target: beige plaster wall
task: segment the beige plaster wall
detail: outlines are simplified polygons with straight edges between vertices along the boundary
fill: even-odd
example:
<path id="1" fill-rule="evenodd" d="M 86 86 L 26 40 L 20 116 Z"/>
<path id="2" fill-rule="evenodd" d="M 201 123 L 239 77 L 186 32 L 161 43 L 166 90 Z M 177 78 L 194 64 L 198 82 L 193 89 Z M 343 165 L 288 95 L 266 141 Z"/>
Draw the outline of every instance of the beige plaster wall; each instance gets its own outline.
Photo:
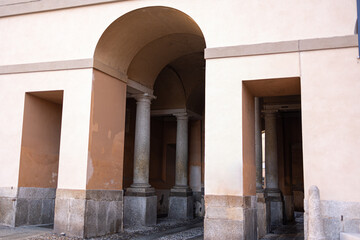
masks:
<path id="1" fill-rule="evenodd" d="M 91 58 L 94 53 L 96 45 L 102 33 L 114 20 L 132 10 L 149 6 L 166 6 L 178 9 L 189 15 L 200 27 L 203 32 L 208 47 L 216 47 L 255 43 L 268 42 L 348 35 L 353 34 L 356 20 L 356 1 L 350 0 L 339 1 L 335 0 L 321 0 L 316 2 L 309 0 L 296 0 L 292 1 L 274 0 L 265 1 L 257 0 L 252 1 L 242 0 L 227 1 L 220 4 L 215 0 L 202 1 L 182 0 L 144 0 L 140 1 L 120 1 L 116 3 L 98 5 L 32 14 L 28 14 L 10 17 L 0 18 L 0 33 L 1 37 L 0 48 L 2 54 L 0 65 Z"/>
<path id="2" fill-rule="evenodd" d="M 348 48 L 346 49 L 330 50 L 301 53 L 301 70 L 302 76 L 301 81 L 303 144 L 304 174 L 305 179 L 305 195 L 307 199 L 309 186 L 316 185 L 320 188 L 321 200 L 354 201 L 360 201 L 359 182 L 360 170 L 359 153 L 360 140 L 359 136 L 360 128 L 359 122 L 360 112 L 358 105 L 360 89 L 360 62 L 357 48 Z"/>
<path id="3" fill-rule="evenodd" d="M 85 189 L 86 185 L 86 175 L 88 151 L 91 89 L 92 79 L 92 69 L 85 69 L 83 70 L 58 71 L 22 74 L 0 75 L 0 114 L 7 117 L 0 117 L 0 142 L 2 146 L 0 149 L 0 162 L 1 166 L 7 166 L 0 168 L 0 187 L 18 187 L 21 144 L 23 119 L 25 91 L 41 91 L 64 90 L 62 122 L 59 163 L 58 188 L 79 189 Z"/>
<path id="4" fill-rule="evenodd" d="M 91 114 L 90 121 L 89 146 L 89 150 L 87 170 L 87 189 L 97 189 L 122 190 L 124 146 L 126 90 L 126 83 L 118 80 L 97 70 L 94 70 L 92 85 Z"/>
<path id="5" fill-rule="evenodd" d="M 45 100 L 27 93 L 25 97 L 22 137 L 20 162 L 19 181 L 18 187 L 30 187 L 53 188 L 57 188 L 57 182 L 59 159 L 60 138 L 62 105 Z"/>

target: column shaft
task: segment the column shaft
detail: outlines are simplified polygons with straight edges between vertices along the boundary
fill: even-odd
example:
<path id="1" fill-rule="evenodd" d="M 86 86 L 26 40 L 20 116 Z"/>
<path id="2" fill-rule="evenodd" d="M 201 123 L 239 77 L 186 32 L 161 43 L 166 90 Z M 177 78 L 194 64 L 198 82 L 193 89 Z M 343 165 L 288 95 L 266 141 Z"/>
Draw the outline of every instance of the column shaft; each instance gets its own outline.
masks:
<path id="1" fill-rule="evenodd" d="M 278 173 L 277 144 L 277 140 L 276 117 L 276 113 L 274 112 L 268 112 L 270 113 L 265 113 L 265 158 L 266 170 L 265 168 L 266 174 L 266 188 L 271 189 L 277 189 L 279 188 L 278 179 Z"/>
<path id="2" fill-rule="evenodd" d="M 178 115 L 177 118 L 177 125 L 176 148 L 176 164 L 175 185 L 177 187 L 187 187 L 188 185 L 188 117 L 185 113 L 184 115 Z"/>
<path id="3" fill-rule="evenodd" d="M 153 97 L 147 94 L 143 94 L 137 95 L 135 97 L 137 101 L 136 116 L 135 136 L 134 153 L 134 168 L 133 183 L 130 187 L 141 188 L 145 188 L 150 187 L 149 180 L 149 172 L 150 150 L 150 107 L 151 101 Z"/>

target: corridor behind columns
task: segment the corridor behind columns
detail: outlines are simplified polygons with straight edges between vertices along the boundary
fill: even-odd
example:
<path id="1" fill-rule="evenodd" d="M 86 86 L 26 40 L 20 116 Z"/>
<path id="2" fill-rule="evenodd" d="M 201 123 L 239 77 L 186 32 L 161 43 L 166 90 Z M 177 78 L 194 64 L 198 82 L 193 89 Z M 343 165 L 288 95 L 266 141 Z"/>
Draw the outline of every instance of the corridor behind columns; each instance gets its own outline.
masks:
<path id="1" fill-rule="evenodd" d="M 248 81 L 244 81 L 243 95 L 244 105 L 244 114 L 251 114 L 251 107 L 254 106 L 254 118 L 256 175 L 257 215 L 257 223 L 258 237 L 261 238 L 269 234 L 279 231 L 279 229 L 287 229 L 286 226 L 303 225 L 302 221 L 295 222 L 294 212 L 304 213 L 304 185 L 302 151 L 301 108 L 300 83 L 300 78 L 287 78 L 270 80 L 265 84 L 264 80 Z M 244 129 L 245 137 L 251 134 L 248 129 Z M 254 96 L 254 105 L 249 104 Z M 248 144 L 243 150 L 252 148 Z M 299 228 L 303 235 L 303 229 Z M 275 238 L 264 238 L 267 239 L 277 239 Z"/>

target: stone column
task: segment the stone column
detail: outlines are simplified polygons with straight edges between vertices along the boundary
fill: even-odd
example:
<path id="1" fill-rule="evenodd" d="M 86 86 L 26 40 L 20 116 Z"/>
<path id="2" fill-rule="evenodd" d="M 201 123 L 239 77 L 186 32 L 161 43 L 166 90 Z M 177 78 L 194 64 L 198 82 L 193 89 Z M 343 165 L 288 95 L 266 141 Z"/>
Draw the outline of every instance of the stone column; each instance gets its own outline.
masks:
<path id="1" fill-rule="evenodd" d="M 180 219 L 186 219 L 193 218 L 193 203 L 192 192 L 188 185 L 188 115 L 185 113 L 174 114 L 177 118 L 177 125 L 176 148 L 176 165 L 175 182 L 175 186 L 171 190 L 170 194 L 169 207 L 169 218 Z"/>
<path id="2" fill-rule="evenodd" d="M 269 230 L 267 229 L 265 196 L 262 184 L 262 137 L 261 116 L 260 99 L 257 97 L 255 97 L 255 151 L 256 171 L 256 175 L 257 209 L 257 223 L 258 237 L 260 238 L 266 235 Z"/>
<path id="3" fill-rule="evenodd" d="M 265 117 L 265 161 L 266 193 L 267 214 L 268 222 L 268 227 L 272 230 L 283 224 L 283 205 L 281 197 L 281 193 L 279 189 L 278 171 L 277 140 L 277 126 L 276 128 L 277 115 L 276 111 L 264 111 Z"/>
<path id="4" fill-rule="evenodd" d="M 136 114 L 135 140 L 134 147 L 134 159 L 133 182 L 131 188 L 144 190 L 145 191 L 150 190 L 149 177 L 150 148 L 150 106 L 152 97 L 146 94 L 139 95 L 134 96 L 137 101 Z"/>
<path id="5" fill-rule="evenodd" d="M 124 201 L 124 225 L 127 226 L 139 225 L 148 226 L 156 224 L 157 212 L 157 198 L 155 195 L 155 190 L 150 186 L 149 181 L 150 144 L 150 108 L 151 100 L 155 98 L 154 96 L 144 93 L 145 94 L 139 94 L 132 96 L 137 100 L 136 115 L 135 137 L 134 152 L 134 167 L 133 184 L 126 191 Z"/>

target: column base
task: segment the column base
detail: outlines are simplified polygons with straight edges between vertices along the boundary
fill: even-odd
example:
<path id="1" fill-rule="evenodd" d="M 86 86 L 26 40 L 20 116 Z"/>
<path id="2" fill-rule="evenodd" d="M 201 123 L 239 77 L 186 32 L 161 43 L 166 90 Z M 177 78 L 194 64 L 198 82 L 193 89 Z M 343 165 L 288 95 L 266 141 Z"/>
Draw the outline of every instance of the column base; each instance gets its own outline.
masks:
<path id="1" fill-rule="evenodd" d="M 260 190 L 262 191 L 257 191 L 257 224 L 258 238 L 261 238 L 265 236 L 269 231 L 268 225 L 267 222 L 267 212 L 265 196 L 264 190 Z"/>
<path id="2" fill-rule="evenodd" d="M 265 190 L 266 194 L 266 203 L 268 218 L 267 216 L 268 222 L 270 226 L 270 231 L 272 231 L 278 227 L 283 225 L 283 204 L 281 196 L 281 193 L 279 189 L 267 189 Z"/>
<path id="3" fill-rule="evenodd" d="M 117 233 L 122 230 L 122 213 L 123 191 L 107 190 L 80 190 L 58 189 L 56 195 L 54 232 L 59 234 L 64 233 L 68 236 L 83 238 L 97 237 L 109 234 Z"/>
<path id="4" fill-rule="evenodd" d="M 193 217 L 193 209 L 194 203 L 191 189 L 188 187 L 176 187 L 176 186 L 170 190 L 169 207 L 168 218 L 173 219 L 192 219 Z"/>
<path id="5" fill-rule="evenodd" d="M 251 239 L 257 239 L 256 229 L 257 224 L 256 219 L 256 196 L 230 196 L 206 195 L 205 197 L 206 209 L 204 223 L 204 240 L 211 240 L 226 239 L 230 240 Z"/>
<path id="6" fill-rule="evenodd" d="M 154 196 L 133 196 L 129 195 L 124 197 L 124 227 L 143 226 L 151 226 L 156 225 L 157 215 L 157 196 L 153 195 Z"/>
<path id="7" fill-rule="evenodd" d="M 155 194 L 155 189 L 151 187 L 133 187 L 133 184 L 132 187 L 126 189 L 125 195 L 128 196 L 139 196 L 139 197 L 154 196 Z"/>

